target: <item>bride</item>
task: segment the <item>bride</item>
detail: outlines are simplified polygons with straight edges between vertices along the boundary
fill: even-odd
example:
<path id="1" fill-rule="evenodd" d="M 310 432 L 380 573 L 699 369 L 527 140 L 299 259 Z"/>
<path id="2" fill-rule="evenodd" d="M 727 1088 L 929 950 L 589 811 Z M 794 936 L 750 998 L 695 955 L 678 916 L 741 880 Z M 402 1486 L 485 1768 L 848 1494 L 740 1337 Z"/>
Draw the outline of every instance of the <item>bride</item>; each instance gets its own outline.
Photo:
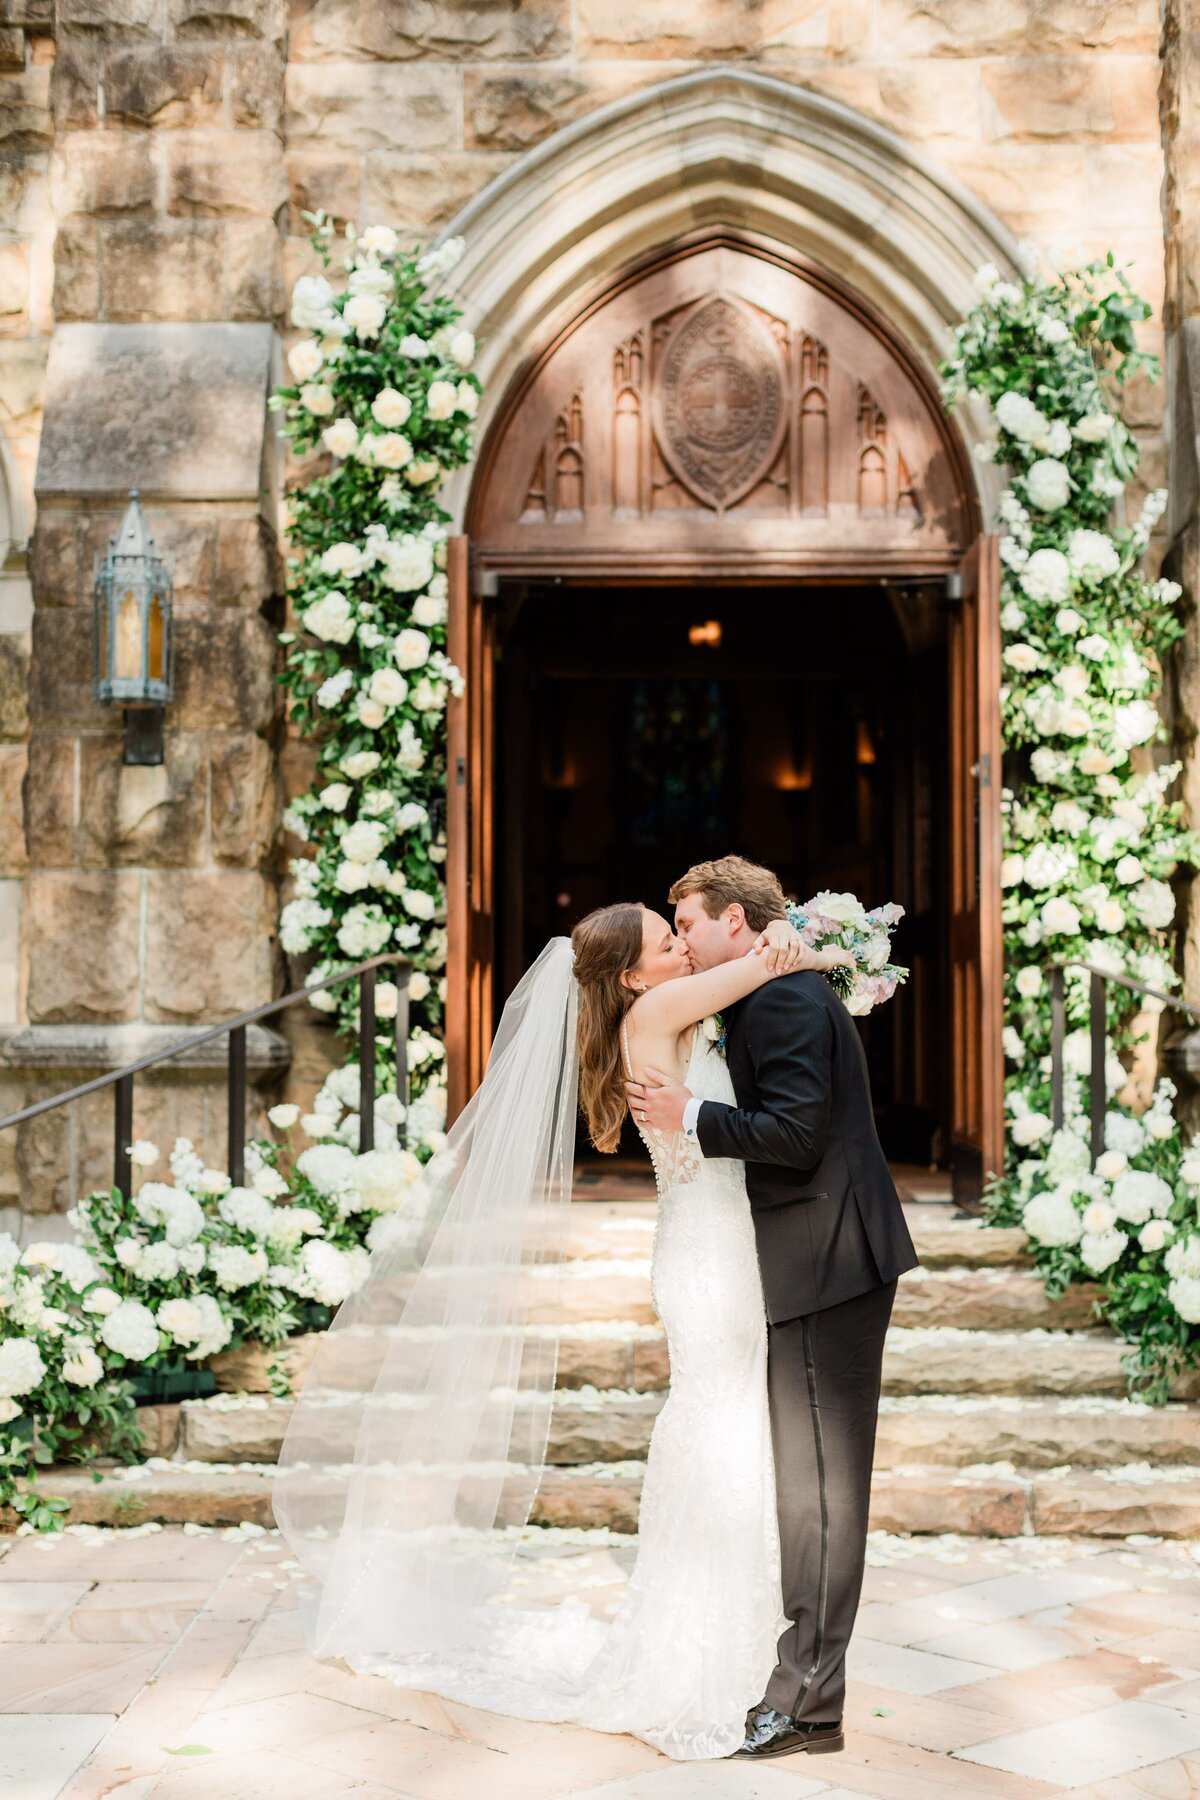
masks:
<path id="1" fill-rule="evenodd" d="M 523 1532 L 544 1469 L 566 1292 L 565 1241 L 578 1094 L 595 1147 L 615 1151 L 626 1111 L 624 1078 L 670 1070 L 701 1098 L 733 1102 L 728 1069 L 700 1023 L 787 972 L 853 961 L 840 949 L 813 950 L 782 920 L 770 924 L 745 957 L 693 974 L 685 945 L 661 916 L 635 903 L 603 907 L 546 948 L 508 1000 L 483 1082 L 425 1173 L 429 1207 L 415 1240 L 401 1225 L 374 1249 L 367 1283 L 343 1305 L 319 1348 L 284 1441 L 274 1496 L 277 1523 L 316 1584 L 301 1602 L 312 1653 L 495 1712 L 633 1734 L 677 1760 L 728 1756 L 737 1750 L 773 1667 L 783 1616 L 766 1372 L 766 1320 L 742 1163 L 707 1160 L 683 1135 L 642 1131 L 659 1189 L 650 1284 L 670 1352 L 671 1388 L 650 1440 L 642 1493 L 637 1560 L 614 1618 L 597 1620 L 577 1595 L 547 1607 L 546 1533 Z"/>

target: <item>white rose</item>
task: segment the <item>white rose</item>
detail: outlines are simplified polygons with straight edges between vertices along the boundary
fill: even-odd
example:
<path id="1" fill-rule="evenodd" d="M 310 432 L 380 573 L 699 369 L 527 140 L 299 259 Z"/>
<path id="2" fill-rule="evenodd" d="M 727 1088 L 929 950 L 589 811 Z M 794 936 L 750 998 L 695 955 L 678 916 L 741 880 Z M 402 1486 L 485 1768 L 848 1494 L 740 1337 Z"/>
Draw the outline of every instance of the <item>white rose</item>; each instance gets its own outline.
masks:
<path id="1" fill-rule="evenodd" d="M 378 768 L 382 759 L 379 753 L 371 751 L 360 751 L 342 759 L 340 766 L 345 774 L 353 780 L 365 779 Z"/>
<path id="2" fill-rule="evenodd" d="M 334 293 L 328 281 L 322 276 L 300 276 L 293 289 L 291 320 L 299 329 L 322 330 L 327 328 L 329 316 L 333 310 Z"/>
<path id="3" fill-rule="evenodd" d="M 345 322 L 360 340 L 368 340 L 377 337 L 387 314 L 387 305 L 383 298 L 374 294 L 360 293 L 352 296 L 345 305 L 343 315 Z"/>
<path id="4" fill-rule="evenodd" d="M 401 338 L 399 347 L 401 354 L 412 359 L 421 359 L 428 355 L 430 346 L 427 340 L 414 333 L 410 333 Z"/>
<path id="5" fill-rule="evenodd" d="M 302 1116 L 300 1123 L 302 1129 L 307 1136 L 318 1140 L 331 1136 L 336 1129 L 336 1121 L 324 1114 L 314 1112 Z"/>
<path id="6" fill-rule="evenodd" d="M 103 1362 L 91 1345 L 85 1345 L 77 1348 L 62 1361 L 62 1373 L 65 1380 L 72 1385 L 89 1388 L 94 1387 L 104 1374 Z"/>
<path id="7" fill-rule="evenodd" d="M 288 353 L 287 358 L 289 369 L 298 382 L 308 382 L 318 372 L 324 359 L 318 344 L 313 339 L 305 339 L 294 345 Z"/>
<path id="8" fill-rule="evenodd" d="M 1081 738 L 1088 735 L 1092 727 L 1091 716 L 1085 707 L 1075 704 L 1065 708 L 1061 716 L 1061 730 L 1065 735 L 1076 738 Z"/>
<path id="9" fill-rule="evenodd" d="M 410 627 L 402 630 L 396 637 L 393 652 L 396 665 L 403 670 L 411 670 L 423 666 L 428 660 L 432 647 L 431 641 L 425 632 Z"/>
<path id="10" fill-rule="evenodd" d="M 340 813 L 344 810 L 353 792 L 348 783 L 330 783 L 319 791 L 318 798 L 321 804 L 329 810 Z"/>
<path id="11" fill-rule="evenodd" d="M 1110 435 L 1114 421 L 1113 415 L 1100 411 L 1094 411 L 1084 416 L 1072 426 L 1072 433 L 1080 442 L 1093 443 L 1101 442 Z"/>
<path id="12" fill-rule="evenodd" d="M 1138 1235 L 1139 1244 L 1143 1251 L 1153 1254 L 1162 1250 L 1174 1235 L 1175 1227 L 1170 1221 L 1162 1218 L 1152 1218 L 1144 1227 Z"/>
<path id="13" fill-rule="evenodd" d="M 396 232 L 386 225 L 372 225 L 365 229 L 358 240 L 360 248 L 370 254 L 382 257 L 389 257 L 395 254 L 399 241 Z"/>
<path id="14" fill-rule="evenodd" d="M 1081 772 L 1090 775 L 1104 775 L 1114 766 L 1112 757 L 1094 745 L 1084 746 L 1078 757 L 1078 766 Z"/>
<path id="15" fill-rule="evenodd" d="M 296 1124 L 300 1116 L 300 1109 L 298 1105 L 291 1103 L 281 1103 L 269 1109 L 267 1116 L 270 1123 L 279 1129 L 289 1129 Z"/>
<path id="16" fill-rule="evenodd" d="M 1001 865 L 1001 885 L 1006 888 L 1016 886 L 1022 882 L 1024 874 L 1024 857 L 1019 853 L 1004 855 Z"/>
<path id="17" fill-rule="evenodd" d="M 323 641 L 347 644 L 354 635 L 355 620 L 350 605 L 344 594 L 335 589 L 328 592 L 318 601 L 306 608 L 302 616 L 302 621 L 306 630 Z"/>
<path id="18" fill-rule="evenodd" d="M 1018 993 L 1024 998 L 1033 998 L 1040 994 L 1044 982 L 1040 968 L 1031 965 L 1021 969 L 1015 979 L 1015 985 Z"/>
<path id="19" fill-rule="evenodd" d="M 1063 896 L 1054 896 L 1041 909 L 1041 921 L 1046 931 L 1050 934 L 1072 936 L 1077 935 L 1081 928 L 1081 918 L 1077 907 Z"/>
<path id="20" fill-rule="evenodd" d="M 1125 1154 L 1118 1150 L 1105 1150 L 1096 1161 L 1096 1174 L 1106 1181 L 1115 1181 L 1127 1171 L 1128 1160 Z"/>
<path id="21" fill-rule="evenodd" d="M 364 559 L 360 549 L 347 541 L 339 541 L 327 549 L 320 558 L 319 566 L 322 572 L 329 575 L 353 578 L 361 574 L 364 567 Z"/>
<path id="22" fill-rule="evenodd" d="M 106 1316 L 117 1308 L 121 1303 L 121 1297 L 111 1287 L 103 1286 L 90 1290 L 82 1300 L 83 1310 L 99 1316 Z"/>
<path id="23" fill-rule="evenodd" d="M 427 627 L 441 625 L 447 620 L 447 599 L 424 594 L 418 597 L 413 606 L 411 615 L 414 625 L 421 627 Z"/>
<path id="24" fill-rule="evenodd" d="M 455 411 L 462 414 L 468 418 L 474 418 L 477 413 L 479 397 L 479 392 L 471 383 L 465 380 L 460 380 L 456 389 L 456 402 Z"/>
<path id="25" fill-rule="evenodd" d="M 441 466 L 437 460 L 432 458 L 420 458 L 413 461 L 406 470 L 406 479 L 413 485 L 422 485 L 433 481 L 441 472 Z"/>
<path id="26" fill-rule="evenodd" d="M 413 970 L 409 978 L 409 994 L 413 1002 L 419 1002 L 427 997 L 432 987 L 428 975 L 419 970 Z"/>
<path id="27" fill-rule="evenodd" d="M 393 707 L 403 704 L 408 695 L 408 682 L 398 670 L 388 667 L 377 669 L 372 673 L 368 689 L 370 697 L 386 707 Z"/>
<path id="28" fill-rule="evenodd" d="M 335 403 L 331 389 L 318 383 L 302 386 L 299 394 L 300 402 L 313 417 L 327 417 L 333 412 Z"/>
<path id="29" fill-rule="evenodd" d="M 460 368 L 469 368 L 474 358 L 476 346 L 473 334 L 468 330 L 460 329 L 450 338 L 448 346 L 448 358 Z"/>
<path id="30" fill-rule="evenodd" d="M 1126 913 L 1118 903 L 1112 900 L 1107 900 L 1097 904 L 1094 915 L 1098 929 L 1108 935 L 1116 935 L 1122 932 L 1126 923 Z"/>
<path id="31" fill-rule="evenodd" d="M 356 707 L 356 714 L 360 723 L 370 730 L 380 729 L 387 716 L 387 708 L 380 701 L 366 694 L 359 697 Z"/>
<path id="32" fill-rule="evenodd" d="M 401 433 L 389 431 L 377 435 L 370 439 L 372 461 L 378 466 L 393 470 L 401 469 L 411 462 L 413 454 L 412 444 L 409 439 Z"/>
<path id="33" fill-rule="evenodd" d="M 376 396 L 371 405 L 372 414 L 378 423 L 387 429 L 403 426 L 411 414 L 412 404 L 408 397 L 392 387 L 388 387 L 381 390 Z"/>
<path id="34" fill-rule="evenodd" d="M 1088 824 L 1088 815 L 1078 803 L 1072 800 L 1064 800 L 1055 803 L 1051 813 L 1051 824 L 1054 829 L 1074 837 L 1079 836 Z"/>
<path id="35" fill-rule="evenodd" d="M 436 909 L 434 897 L 422 890 L 409 888 L 405 890 L 402 897 L 405 908 L 413 917 L 422 920 L 431 920 Z"/>
<path id="36" fill-rule="evenodd" d="M 1027 643 L 1019 642 L 1007 646 L 1003 652 L 1003 661 L 1010 667 L 1019 672 L 1030 672 L 1040 667 L 1042 659 L 1038 651 Z"/>
<path id="37" fill-rule="evenodd" d="M 1143 867 L 1138 857 L 1130 853 L 1126 853 L 1120 857 L 1115 866 L 1114 873 L 1115 879 L 1123 885 L 1131 885 L 1142 880 L 1144 873 Z"/>
<path id="38" fill-rule="evenodd" d="M 339 418 L 322 431 L 322 441 L 326 448 L 338 458 L 345 459 L 352 456 L 358 444 L 358 431 L 352 420 L 345 418 Z"/>
<path id="39" fill-rule="evenodd" d="M 386 586 L 396 591 L 406 592 L 425 587 L 433 572 L 433 548 L 428 540 L 412 536 L 387 541 L 383 554 L 384 572 L 381 578 Z"/>
<path id="40" fill-rule="evenodd" d="M 188 1347 L 198 1342 L 203 1330 L 203 1318 L 200 1308 L 190 1300 L 182 1297 L 164 1302 L 159 1306 L 155 1316 L 159 1328 L 167 1332 L 176 1344 Z"/>
<path id="41" fill-rule="evenodd" d="M 130 1161 L 135 1167 L 146 1168 L 153 1166 L 159 1159 L 160 1152 L 155 1144 L 148 1140 L 135 1140 L 129 1149 L 128 1153 Z"/>
<path id="42" fill-rule="evenodd" d="M 354 296 L 367 295 L 383 298 L 393 294 L 395 283 L 393 273 L 374 262 L 362 262 L 350 271 L 347 282 L 348 291 Z"/>
<path id="43" fill-rule="evenodd" d="M 334 878 L 336 887 L 340 893 L 352 894 L 363 891 L 370 885 L 370 877 L 364 865 L 353 861 L 343 861 L 337 867 Z"/>
<path id="44" fill-rule="evenodd" d="M 1044 1114 L 1032 1111 L 1013 1120 L 1010 1129 L 1014 1142 L 1022 1147 L 1027 1147 L 1048 1137 L 1053 1129 L 1051 1118 Z"/>
<path id="45" fill-rule="evenodd" d="M 1063 607 L 1056 613 L 1055 624 L 1057 630 L 1065 635 L 1074 635 L 1083 629 L 1086 622 L 1082 615 L 1072 607 Z"/>
<path id="46" fill-rule="evenodd" d="M 806 902 L 800 910 L 808 917 L 817 914 L 836 923 L 849 925 L 864 931 L 868 928 L 867 913 L 854 893 L 823 890 Z"/>
<path id="47" fill-rule="evenodd" d="M 439 379 L 431 382 L 427 396 L 427 415 L 434 420 L 443 420 L 449 418 L 456 408 L 457 394 L 455 384 L 447 380 Z"/>

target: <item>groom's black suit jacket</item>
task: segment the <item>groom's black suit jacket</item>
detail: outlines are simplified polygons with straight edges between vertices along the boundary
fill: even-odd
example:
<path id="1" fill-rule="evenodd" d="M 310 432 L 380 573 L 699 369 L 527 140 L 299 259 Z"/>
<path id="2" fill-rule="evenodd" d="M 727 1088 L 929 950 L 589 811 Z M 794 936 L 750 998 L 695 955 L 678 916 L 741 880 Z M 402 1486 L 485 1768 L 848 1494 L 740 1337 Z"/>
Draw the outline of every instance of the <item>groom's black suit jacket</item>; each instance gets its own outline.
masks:
<path id="1" fill-rule="evenodd" d="M 864 1051 L 850 1014 L 818 972 L 801 971 L 771 980 L 725 1013 L 727 1062 L 738 1105 L 704 1101 L 698 1113 L 697 1136 L 705 1157 L 743 1159 L 756 1236 L 768 1320 L 773 1324 L 824 1309 L 888 1283 L 919 1263 L 876 1131 Z"/>

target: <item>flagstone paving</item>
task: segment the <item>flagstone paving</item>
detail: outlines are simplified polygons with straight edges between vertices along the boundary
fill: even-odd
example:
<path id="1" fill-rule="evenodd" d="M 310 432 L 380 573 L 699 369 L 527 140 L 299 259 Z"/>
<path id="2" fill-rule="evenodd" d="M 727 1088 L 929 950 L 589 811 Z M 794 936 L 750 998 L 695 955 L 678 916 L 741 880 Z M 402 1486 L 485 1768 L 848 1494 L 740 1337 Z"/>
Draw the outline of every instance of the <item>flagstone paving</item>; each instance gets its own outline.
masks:
<path id="1" fill-rule="evenodd" d="M 1068 1793 L 1084 1800 L 1185 1800 L 1200 1793 L 1200 1546 L 1166 1540 L 872 1536 L 863 1602 L 851 1654 L 846 1752 L 808 1764 L 800 1756 L 761 1769 L 731 1762 L 674 1765 L 638 1740 L 493 1716 L 309 1659 L 296 1612 L 299 1571 L 274 1532 L 143 1526 L 128 1532 L 79 1527 L 52 1541 L 23 1536 L 0 1543 L 0 1793 L 8 1800 L 512 1800 L 858 1800 L 1033 1799 Z M 565 1536 L 551 1566 L 535 1554 L 528 1579 L 582 1592 L 601 1615 L 617 1603 L 633 1540 L 599 1532 L 586 1542 Z"/>

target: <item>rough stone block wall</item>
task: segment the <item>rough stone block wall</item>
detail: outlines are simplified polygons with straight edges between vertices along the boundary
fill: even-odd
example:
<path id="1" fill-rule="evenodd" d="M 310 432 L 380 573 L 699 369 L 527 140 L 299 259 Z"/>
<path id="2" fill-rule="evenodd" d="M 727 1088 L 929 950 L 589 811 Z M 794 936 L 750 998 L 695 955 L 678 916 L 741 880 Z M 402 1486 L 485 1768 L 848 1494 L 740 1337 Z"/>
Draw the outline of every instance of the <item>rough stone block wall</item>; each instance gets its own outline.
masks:
<path id="1" fill-rule="evenodd" d="M 389 221 L 411 239 L 425 239 L 533 145 L 608 101 L 717 60 L 739 64 L 841 101 L 916 145 L 1023 237 L 1056 256 L 1115 249 L 1172 329 L 1198 313 L 1193 98 L 1197 0 L 1141 0 L 703 0 L 291 0 L 92 0 L 0 0 L 0 459 L 30 513 L 47 347 L 54 326 L 90 320 L 144 327 L 191 321 L 284 322 L 290 281 L 313 264 L 300 211 L 320 206 L 340 218 Z M 34 632 L 19 549 L 0 577 L 0 1022 L 41 1028 L 104 1021 L 192 1023 L 250 1003 L 280 978 L 272 937 L 280 866 L 276 789 L 307 786 L 312 756 L 283 732 L 271 680 L 281 584 L 274 507 L 191 502 L 180 492 L 152 507 L 152 527 L 177 553 L 178 683 L 162 770 L 122 768 L 118 722 L 89 699 L 90 564 L 119 516 L 119 499 L 56 497 L 44 506 L 33 553 Z M 1167 479 L 1163 389 L 1138 385 L 1123 403 L 1143 445 L 1142 489 Z M 298 1025 L 291 1034 L 302 1088 L 319 1076 L 327 1033 Z M 1193 632 L 1179 694 L 1185 732 L 1199 712 L 1190 695 Z M 1195 530 L 1176 518 L 1177 546 L 1194 581 Z M 546 206 L 587 208 L 588 194 L 546 195 Z M 1157 321 L 1145 344 L 1163 347 Z"/>

